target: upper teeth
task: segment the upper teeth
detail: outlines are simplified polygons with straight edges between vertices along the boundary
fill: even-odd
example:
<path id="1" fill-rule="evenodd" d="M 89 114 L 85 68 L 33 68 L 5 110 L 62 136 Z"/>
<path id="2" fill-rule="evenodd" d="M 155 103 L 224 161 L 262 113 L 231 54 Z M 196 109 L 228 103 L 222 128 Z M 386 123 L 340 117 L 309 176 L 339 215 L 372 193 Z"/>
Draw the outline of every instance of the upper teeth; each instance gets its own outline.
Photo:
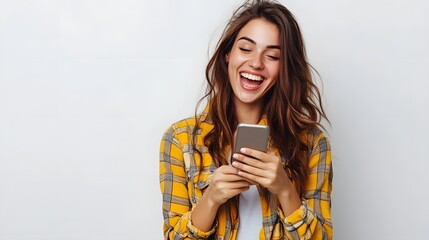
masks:
<path id="1" fill-rule="evenodd" d="M 242 76 L 251 80 L 257 81 L 261 81 L 264 79 L 260 76 L 255 75 L 248 73 L 241 73 L 241 77 Z"/>

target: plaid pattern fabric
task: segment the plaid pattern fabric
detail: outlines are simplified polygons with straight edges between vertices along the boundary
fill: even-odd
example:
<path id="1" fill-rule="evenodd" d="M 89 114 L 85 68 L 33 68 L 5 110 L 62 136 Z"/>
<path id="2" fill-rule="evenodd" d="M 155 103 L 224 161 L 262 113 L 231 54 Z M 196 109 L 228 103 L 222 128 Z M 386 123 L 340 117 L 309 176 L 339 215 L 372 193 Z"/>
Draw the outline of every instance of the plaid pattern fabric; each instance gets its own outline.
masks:
<path id="1" fill-rule="evenodd" d="M 197 148 L 202 154 L 193 151 L 191 144 L 191 134 L 196 122 L 194 118 L 185 119 L 174 124 L 165 132 L 160 145 L 160 186 L 163 198 L 162 206 L 164 221 L 164 239 L 235 239 L 238 229 L 239 222 L 232 222 L 228 214 L 224 208 L 220 208 L 213 228 L 208 232 L 203 232 L 193 226 L 190 218 L 191 213 L 209 184 L 212 174 L 216 168 L 212 158 L 203 142 L 204 136 L 213 128 L 213 124 L 207 114 L 208 108 L 198 116 L 201 122 L 197 138 Z M 304 196 L 301 207 L 289 216 L 284 216 L 277 199 L 275 195 L 271 194 L 261 199 L 261 203 L 263 214 L 263 219 L 259 239 L 331 239 L 333 234 L 331 218 L 332 167 L 330 146 L 327 139 L 318 128 L 308 132 L 305 136 L 310 147 L 309 156 L 309 173 Z M 267 124 L 264 117 L 259 124 Z M 236 209 L 230 209 L 233 214 L 238 214 Z M 260 194 L 265 190 L 258 187 Z"/>

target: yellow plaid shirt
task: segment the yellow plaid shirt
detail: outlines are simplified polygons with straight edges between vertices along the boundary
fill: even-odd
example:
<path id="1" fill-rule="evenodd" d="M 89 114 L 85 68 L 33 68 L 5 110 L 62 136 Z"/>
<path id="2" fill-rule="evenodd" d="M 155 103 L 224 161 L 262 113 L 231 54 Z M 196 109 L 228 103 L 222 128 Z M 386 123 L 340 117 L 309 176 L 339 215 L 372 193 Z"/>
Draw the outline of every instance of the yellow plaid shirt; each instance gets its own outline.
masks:
<path id="1" fill-rule="evenodd" d="M 167 130 L 163 136 L 160 147 L 160 186 L 163 198 L 164 238 L 169 239 L 236 239 L 239 222 L 232 222 L 229 215 L 224 208 L 220 208 L 212 230 L 208 232 L 201 231 L 192 225 L 190 217 L 193 210 L 210 182 L 211 177 L 216 167 L 204 143 L 204 136 L 213 128 L 213 124 L 207 114 L 207 108 L 199 117 L 201 121 L 197 139 L 197 148 L 201 153 L 201 155 L 194 151 L 191 145 L 191 134 L 196 122 L 194 118 L 185 119 L 174 124 Z M 301 207 L 288 216 L 284 216 L 275 194 L 262 195 L 261 202 L 263 219 L 259 239 L 331 239 L 333 234 L 331 218 L 331 206 L 332 176 L 331 152 L 329 142 L 320 130 L 316 128 L 308 132 L 305 137 L 310 148 L 309 155 L 309 174 Z M 266 118 L 263 118 L 259 124 L 266 124 Z M 233 214 L 238 214 L 236 209 L 230 209 Z M 260 194 L 262 189 L 258 187 Z"/>

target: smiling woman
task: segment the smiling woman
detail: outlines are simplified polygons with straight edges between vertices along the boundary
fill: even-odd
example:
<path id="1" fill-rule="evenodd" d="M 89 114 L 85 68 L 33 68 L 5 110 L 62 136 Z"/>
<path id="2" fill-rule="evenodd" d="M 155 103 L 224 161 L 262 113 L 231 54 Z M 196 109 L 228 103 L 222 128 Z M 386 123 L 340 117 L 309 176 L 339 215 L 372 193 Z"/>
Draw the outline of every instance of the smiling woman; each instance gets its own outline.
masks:
<path id="1" fill-rule="evenodd" d="M 332 171 L 330 144 L 320 129 L 320 119 L 326 117 L 320 99 L 320 94 L 311 77 L 310 66 L 307 62 L 304 45 L 298 25 L 293 16 L 283 5 L 270 1 L 247 1 L 236 11 L 228 24 L 206 69 L 208 85 L 206 94 L 201 100 L 207 99 L 208 103 L 204 111 L 172 125 L 164 134 L 160 148 L 160 185 L 163 196 L 164 231 L 165 239 L 199 239 L 204 238 L 223 239 L 332 239 L 331 211 Z M 264 152 L 249 148 L 242 148 L 239 153 L 231 154 L 234 159 L 232 166 L 229 162 L 234 141 L 233 137 L 239 123 L 268 125 L 271 129 L 268 151 Z"/>
<path id="2" fill-rule="evenodd" d="M 263 18 L 258 18 L 251 21 L 242 28 L 238 34 L 230 53 L 227 54 L 228 70 L 229 79 L 234 95 L 234 102 L 237 108 L 241 108 L 249 104 L 253 107 L 261 107 L 260 101 L 262 100 L 262 97 L 273 85 L 278 76 L 280 63 L 279 59 L 280 51 L 278 30 L 276 26 Z"/>

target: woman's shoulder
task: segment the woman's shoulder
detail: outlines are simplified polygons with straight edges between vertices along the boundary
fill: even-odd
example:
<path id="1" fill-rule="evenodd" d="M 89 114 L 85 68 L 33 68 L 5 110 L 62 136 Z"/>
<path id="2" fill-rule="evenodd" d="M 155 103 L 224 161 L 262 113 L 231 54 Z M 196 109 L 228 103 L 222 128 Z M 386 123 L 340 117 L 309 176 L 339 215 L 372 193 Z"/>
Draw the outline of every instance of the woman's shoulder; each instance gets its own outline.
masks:
<path id="1" fill-rule="evenodd" d="M 190 117 L 179 120 L 173 123 L 167 128 L 166 132 L 174 133 L 176 134 L 180 132 L 186 132 L 190 130 L 195 127 L 196 123 L 195 117 Z"/>
<path id="2" fill-rule="evenodd" d="M 199 129 L 203 129 L 207 128 L 208 123 L 205 121 L 206 119 L 205 113 L 201 113 L 196 115 L 185 118 L 175 122 L 169 126 L 165 132 L 169 134 L 174 136 L 181 135 L 191 135 L 195 127 L 197 127 L 197 123 Z"/>
<path id="3" fill-rule="evenodd" d="M 211 124 L 211 122 L 208 116 L 209 109 L 209 105 L 207 104 L 202 112 L 199 113 L 180 120 L 175 122 L 172 124 L 170 126 L 167 130 L 171 129 L 176 130 L 180 129 L 184 130 L 188 130 L 192 129 L 198 125 L 198 127 L 202 127 L 200 126 L 205 124 L 203 123 L 207 123 Z"/>
<path id="4" fill-rule="evenodd" d="M 314 126 L 312 127 L 306 131 L 304 135 L 305 141 L 311 150 L 312 148 L 319 146 L 317 147 L 330 148 L 330 146 L 328 138 L 323 130 L 318 126 Z"/>
<path id="5" fill-rule="evenodd" d="M 316 126 L 314 126 L 307 130 L 307 135 L 312 136 L 317 138 L 321 138 L 325 137 L 325 133 L 324 132 L 321 128 L 322 127 Z"/>

